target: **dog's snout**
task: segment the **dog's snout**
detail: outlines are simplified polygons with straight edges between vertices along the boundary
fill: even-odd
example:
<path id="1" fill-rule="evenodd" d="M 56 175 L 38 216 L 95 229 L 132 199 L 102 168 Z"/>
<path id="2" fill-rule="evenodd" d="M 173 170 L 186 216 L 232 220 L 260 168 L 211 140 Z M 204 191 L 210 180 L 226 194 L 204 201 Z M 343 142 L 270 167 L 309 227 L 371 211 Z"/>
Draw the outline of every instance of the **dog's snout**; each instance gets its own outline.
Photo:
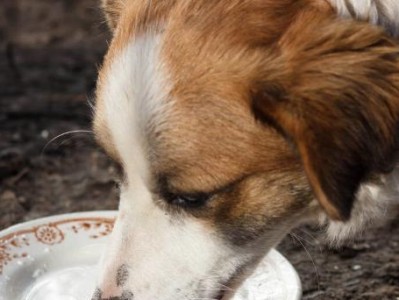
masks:
<path id="1" fill-rule="evenodd" d="M 110 273 L 109 276 L 112 276 L 106 278 L 103 284 L 98 287 L 95 291 L 93 295 L 91 300 L 134 300 L 134 295 L 132 291 L 126 288 L 126 284 L 129 277 L 129 269 L 127 265 L 123 264 L 118 268 L 114 274 Z"/>

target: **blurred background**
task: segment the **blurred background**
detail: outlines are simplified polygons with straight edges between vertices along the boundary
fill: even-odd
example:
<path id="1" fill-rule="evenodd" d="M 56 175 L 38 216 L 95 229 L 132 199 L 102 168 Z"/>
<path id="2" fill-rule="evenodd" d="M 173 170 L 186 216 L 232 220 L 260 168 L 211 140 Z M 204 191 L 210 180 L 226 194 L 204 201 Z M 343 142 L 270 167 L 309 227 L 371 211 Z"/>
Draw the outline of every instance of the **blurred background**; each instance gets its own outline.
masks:
<path id="1" fill-rule="evenodd" d="M 118 202 L 114 180 L 115 168 L 105 155 L 97 146 L 90 131 L 93 96 L 97 71 L 111 36 L 108 31 L 97 0 L 2 0 L 0 4 L 0 230 L 16 223 L 48 215 L 79 211 L 116 209 Z M 399 220 L 388 225 L 365 233 L 355 242 L 348 243 L 345 247 L 335 250 L 329 249 L 323 241 L 323 234 L 314 228 L 304 227 L 296 230 L 284 240 L 279 249 L 293 264 L 300 274 L 304 291 L 303 299 L 358 299 L 399 300 Z"/>

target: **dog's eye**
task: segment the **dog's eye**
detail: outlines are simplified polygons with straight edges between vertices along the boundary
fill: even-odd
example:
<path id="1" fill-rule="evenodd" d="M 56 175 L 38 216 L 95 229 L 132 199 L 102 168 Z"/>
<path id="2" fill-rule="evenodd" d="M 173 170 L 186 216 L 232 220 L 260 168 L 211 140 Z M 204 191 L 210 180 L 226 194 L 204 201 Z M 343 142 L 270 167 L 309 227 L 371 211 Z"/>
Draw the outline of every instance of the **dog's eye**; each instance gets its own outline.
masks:
<path id="1" fill-rule="evenodd" d="M 202 206 L 206 204 L 206 203 L 211 197 L 211 195 L 203 193 L 198 193 L 194 194 L 187 194 L 177 195 L 171 194 L 164 198 L 169 202 L 169 203 L 180 206 L 190 208 L 197 208 Z"/>

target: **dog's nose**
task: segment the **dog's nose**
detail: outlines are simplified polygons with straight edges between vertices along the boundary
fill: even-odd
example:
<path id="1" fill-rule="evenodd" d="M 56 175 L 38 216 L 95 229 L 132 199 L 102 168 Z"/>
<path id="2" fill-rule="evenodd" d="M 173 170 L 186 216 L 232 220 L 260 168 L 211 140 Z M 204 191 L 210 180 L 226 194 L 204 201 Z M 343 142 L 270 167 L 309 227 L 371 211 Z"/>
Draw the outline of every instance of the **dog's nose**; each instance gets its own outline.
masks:
<path id="1" fill-rule="evenodd" d="M 127 290 L 121 292 L 119 295 L 115 293 L 108 293 L 111 291 L 103 291 L 99 288 L 97 288 L 92 297 L 91 300 L 133 300 L 134 298 L 134 296 L 132 292 Z"/>
<path id="2" fill-rule="evenodd" d="M 127 265 L 123 264 L 115 270 L 115 269 L 111 272 L 107 273 L 105 277 L 100 280 L 98 287 L 94 293 L 91 300 L 133 300 L 133 293 L 128 289 L 126 285 L 129 275 L 129 271 Z"/>

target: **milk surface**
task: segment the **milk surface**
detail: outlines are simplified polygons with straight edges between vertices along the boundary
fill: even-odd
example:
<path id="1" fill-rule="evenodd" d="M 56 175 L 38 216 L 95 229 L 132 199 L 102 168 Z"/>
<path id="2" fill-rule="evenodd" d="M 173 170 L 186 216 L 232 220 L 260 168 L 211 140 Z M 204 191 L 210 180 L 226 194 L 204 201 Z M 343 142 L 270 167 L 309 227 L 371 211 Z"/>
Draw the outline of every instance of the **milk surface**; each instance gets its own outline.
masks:
<path id="1" fill-rule="evenodd" d="M 95 288 L 95 280 L 98 268 L 94 266 L 84 266 L 80 267 L 73 267 L 51 272 L 45 274 L 41 274 L 35 281 L 27 290 L 22 299 L 23 300 L 90 300 Z M 37 270 L 37 273 L 40 274 L 42 270 Z"/>

